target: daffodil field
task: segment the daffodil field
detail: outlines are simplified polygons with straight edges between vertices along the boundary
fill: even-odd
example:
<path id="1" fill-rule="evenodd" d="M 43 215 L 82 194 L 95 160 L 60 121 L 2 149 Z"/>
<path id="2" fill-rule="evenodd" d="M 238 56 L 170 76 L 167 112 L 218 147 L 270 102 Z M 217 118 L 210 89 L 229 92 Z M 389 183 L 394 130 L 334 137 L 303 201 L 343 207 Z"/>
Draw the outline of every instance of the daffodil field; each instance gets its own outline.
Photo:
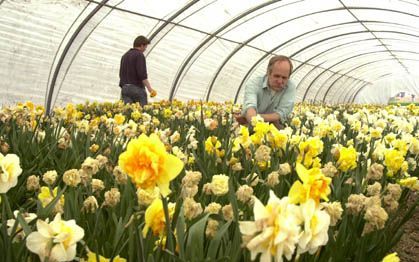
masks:
<path id="1" fill-rule="evenodd" d="M 419 188 L 417 163 L 419 159 L 419 106 L 322 105 L 298 104 L 285 129 L 279 130 L 255 116 L 250 126 L 240 126 L 234 120 L 233 114 L 240 111 L 240 106 L 232 103 L 162 101 L 144 106 L 116 103 L 89 103 L 55 108 L 50 117 L 45 117 L 44 108 L 28 102 L 0 109 L 0 154 L 1 232 L 0 245 L 1 261 L 252 261 L 399 261 L 392 249 L 403 234 L 403 227 L 415 210 L 418 200 L 409 201 Z"/>

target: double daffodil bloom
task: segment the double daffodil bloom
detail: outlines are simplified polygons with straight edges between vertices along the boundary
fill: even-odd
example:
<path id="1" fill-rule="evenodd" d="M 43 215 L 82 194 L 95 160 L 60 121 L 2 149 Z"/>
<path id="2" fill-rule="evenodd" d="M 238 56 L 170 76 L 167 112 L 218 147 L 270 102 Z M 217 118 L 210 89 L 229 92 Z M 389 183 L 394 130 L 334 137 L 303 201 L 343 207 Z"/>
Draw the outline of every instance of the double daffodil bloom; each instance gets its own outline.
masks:
<path id="1" fill-rule="evenodd" d="M 254 196 L 254 213 L 255 221 L 240 221 L 240 230 L 243 235 L 243 239 L 248 239 L 246 246 L 251 252 L 251 259 L 254 260 L 260 252 L 261 254 L 260 261 L 265 262 L 271 262 L 272 257 L 277 261 L 282 262 L 284 255 L 289 261 L 292 257 L 299 239 L 300 232 L 301 232 L 298 207 L 289 203 L 288 196 L 280 199 L 270 190 L 270 197 L 266 207 Z"/>
<path id="2" fill-rule="evenodd" d="M 20 160 L 18 156 L 14 154 L 7 154 L 5 157 L 4 155 L 0 153 L 0 193 L 6 193 L 8 190 L 16 185 L 18 181 L 18 177 L 22 172 L 22 170 L 20 166 Z"/>
<path id="3" fill-rule="evenodd" d="M 290 202 L 295 204 L 300 203 L 305 203 L 307 200 L 312 199 L 314 200 L 316 204 L 319 204 L 321 198 L 322 199 L 328 202 L 328 195 L 332 192 L 329 186 L 331 182 L 331 178 L 327 177 L 323 174 L 319 168 L 306 169 L 301 163 L 297 163 L 296 168 L 297 173 L 299 177 L 303 183 L 299 181 L 294 182 L 292 186 L 289 191 Z"/>
<path id="4" fill-rule="evenodd" d="M 128 174 L 133 182 L 138 188 L 145 189 L 154 189 L 155 186 L 158 186 L 162 195 L 167 196 L 170 192 L 169 185 L 171 180 L 178 176 L 184 165 L 180 159 L 166 152 L 166 149 L 164 145 L 156 134 L 151 134 L 149 138 L 143 133 L 139 138 L 130 140 L 126 151 L 119 156 L 119 165 L 124 172 Z"/>
<path id="5" fill-rule="evenodd" d="M 339 151 L 339 158 L 337 162 L 338 164 L 338 168 L 343 171 L 345 172 L 352 169 L 356 168 L 357 164 L 357 153 L 355 149 L 351 146 L 349 147 L 342 147 Z"/>
<path id="6" fill-rule="evenodd" d="M 59 212 L 51 223 L 46 222 L 48 221 L 38 220 L 37 223 L 37 231 L 30 233 L 27 238 L 26 243 L 27 248 L 32 252 L 38 254 L 42 262 L 48 257 L 48 261 L 70 261 L 74 259 L 76 255 L 76 250 L 77 242 L 83 239 L 84 235 L 84 230 L 74 222 L 75 220 L 66 221 L 61 219 L 61 215 Z"/>

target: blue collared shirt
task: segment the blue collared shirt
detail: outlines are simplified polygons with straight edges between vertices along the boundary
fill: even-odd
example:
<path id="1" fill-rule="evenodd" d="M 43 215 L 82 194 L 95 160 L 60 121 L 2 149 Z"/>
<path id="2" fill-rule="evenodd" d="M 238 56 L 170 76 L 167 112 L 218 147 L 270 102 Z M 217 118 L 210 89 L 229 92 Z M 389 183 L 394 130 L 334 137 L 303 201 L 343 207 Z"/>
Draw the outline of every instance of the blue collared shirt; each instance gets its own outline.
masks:
<path id="1" fill-rule="evenodd" d="M 257 113 L 263 114 L 272 113 L 278 113 L 280 117 L 281 122 L 285 121 L 292 112 L 294 107 L 296 92 L 296 88 L 293 82 L 289 80 L 286 86 L 283 90 L 276 92 L 272 92 L 268 86 L 267 75 L 251 79 L 246 85 L 245 90 L 244 100 L 243 107 L 243 114 L 245 114 L 248 109 L 252 107 L 256 109 Z"/>

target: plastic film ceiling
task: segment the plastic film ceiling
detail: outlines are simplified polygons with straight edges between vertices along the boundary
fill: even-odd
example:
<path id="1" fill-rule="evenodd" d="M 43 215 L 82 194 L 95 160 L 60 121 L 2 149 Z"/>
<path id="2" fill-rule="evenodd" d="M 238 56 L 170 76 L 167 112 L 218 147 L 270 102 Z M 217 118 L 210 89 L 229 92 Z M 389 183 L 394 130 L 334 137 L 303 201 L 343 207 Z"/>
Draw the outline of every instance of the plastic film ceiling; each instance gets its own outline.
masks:
<path id="1" fill-rule="evenodd" d="M 350 103 L 355 102 L 386 103 L 389 97 L 400 90 L 419 96 L 419 1 L 415 0 L 358 0 L 309 0 L 305 1 L 209 0 L 195 1 L 157 0 L 106 0 L 100 1 L 76 0 L 0 0 L 0 82 L 1 104 L 9 104 L 28 100 L 51 107 L 71 102 L 80 103 L 87 101 L 115 101 L 119 99 L 118 74 L 121 55 L 130 48 L 135 37 L 142 34 L 152 39 L 146 53 L 149 80 L 158 93 L 156 100 L 163 99 L 224 101 L 231 100 L 241 103 L 245 82 L 255 74 L 264 74 L 267 62 L 272 55 L 283 54 L 291 57 L 295 69 L 291 79 L 297 84 L 297 101 L 319 101 L 329 103 Z"/>

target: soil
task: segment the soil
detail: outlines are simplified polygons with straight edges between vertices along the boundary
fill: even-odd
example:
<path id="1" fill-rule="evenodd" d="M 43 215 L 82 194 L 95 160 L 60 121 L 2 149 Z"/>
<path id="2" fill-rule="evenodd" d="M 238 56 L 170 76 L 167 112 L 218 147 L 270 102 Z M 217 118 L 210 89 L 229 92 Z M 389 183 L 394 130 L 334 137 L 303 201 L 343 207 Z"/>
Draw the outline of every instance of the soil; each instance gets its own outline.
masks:
<path id="1" fill-rule="evenodd" d="M 415 262 L 419 261 L 419 208 L 416 206 L 415 212 L 413 216 L 404 226 L 405 233 L 403 235 L 401 239 L 397 245 L 393 250 L 393 252 L 397 252 L 401 262 Z M 409 201 L 412 203 L 417 200 L 419 196 L 417 192 L 414 194 L 412 194 Z"/>

